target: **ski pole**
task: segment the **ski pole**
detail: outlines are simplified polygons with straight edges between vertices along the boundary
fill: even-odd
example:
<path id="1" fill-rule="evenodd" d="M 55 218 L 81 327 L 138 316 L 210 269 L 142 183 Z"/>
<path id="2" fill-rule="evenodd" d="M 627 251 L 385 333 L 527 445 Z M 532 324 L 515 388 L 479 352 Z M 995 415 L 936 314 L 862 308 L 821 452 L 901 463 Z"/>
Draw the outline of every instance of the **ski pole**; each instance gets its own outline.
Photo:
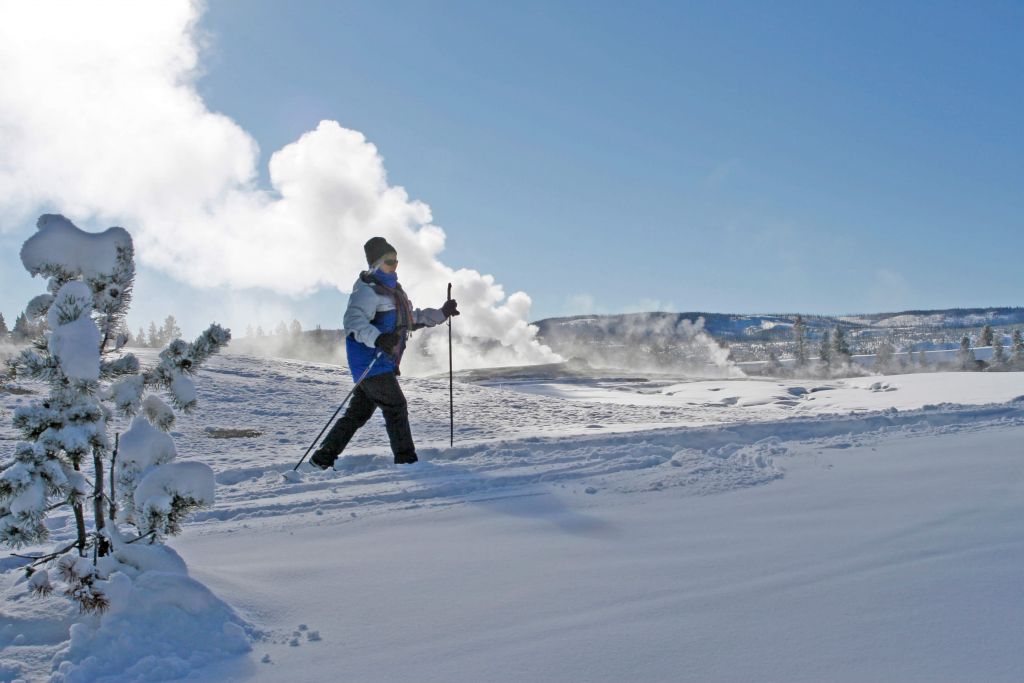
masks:
<path id="1" fill-rule="evenodd" d="M 454 442 L 454 416 L 453 393 L 453 371 L 452 348 L 452 333 L 451 329 L 452 323 L 451 316 L 448 321 L 449 361 L 449 370 L 450 406 L 450 447 L 452 447 Z M 447 292 L 447 300 L 451 300 L 452 283 L 448 283 Z"/>
<path id="2" fill-rule="evenodd" d="M 374 356 L 371 362 L 366 369 L 358 379 L 343 401 L 324 427 L 312 443 L 306 450 L 299 462 L 294 466 L 292 471 L 297 471 L 298 467 L 303 463 L 315 445 L 317 444 L 324 433 L 331 425 L 337 416 L 353 394 L 356 389 L 366 377 L 379 358 L 382 352 L 378 351 Z"/>

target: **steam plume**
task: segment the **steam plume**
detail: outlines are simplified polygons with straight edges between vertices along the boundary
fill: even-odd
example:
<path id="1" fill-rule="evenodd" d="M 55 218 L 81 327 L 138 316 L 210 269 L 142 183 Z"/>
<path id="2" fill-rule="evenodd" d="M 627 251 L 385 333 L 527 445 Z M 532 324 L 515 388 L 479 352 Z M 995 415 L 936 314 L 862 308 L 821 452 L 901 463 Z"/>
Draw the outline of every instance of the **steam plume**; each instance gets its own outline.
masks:
<path id="1" fill-rule="evenodd" d="M 358 271 L 366 267 L 361 246 L 372 235 L 385 236 L 401 252 L 401 278 L 418 306 L 438 306 L 440 301 L 416 301 L 416 291 L 443 293 L 447 282 L 453 282 L 463 314 L 454 330 L 463 338 L 461 367 L 553 361 L 559 357 L 536 340 L 536 328 L 527 324 L 531 301 L 524 292 L 507 295 L 493 277 L 468 269 L 454 270 L 438 260 L 446 241 L 444 230 L 433 224 L 430 208 L 389 183 L 380 153 L 361 133 L 328 120 L 273 154 L 269 163 L 270 191 L 257 187 L 258 146 L 251 136 L 227 116 L 210 111 L 195 89 L 200 61 L 197 33 L 201 4 L 184 0 L 151 3 L 113 0 L 87 3 L 6 3 L 0 7 L 0 150 L 0 230 L 16 227 L 41 205 L 53 206 L 72 217 L 125 225 L 132 231 L 140 262 L 197 287 L 263 288 L 298 297 L 327 286 L 348 292 Z M 411 363 L 426 371 L 439 364 L 446 338 L 422 334 L 416 343 L 428 354 Z"/>

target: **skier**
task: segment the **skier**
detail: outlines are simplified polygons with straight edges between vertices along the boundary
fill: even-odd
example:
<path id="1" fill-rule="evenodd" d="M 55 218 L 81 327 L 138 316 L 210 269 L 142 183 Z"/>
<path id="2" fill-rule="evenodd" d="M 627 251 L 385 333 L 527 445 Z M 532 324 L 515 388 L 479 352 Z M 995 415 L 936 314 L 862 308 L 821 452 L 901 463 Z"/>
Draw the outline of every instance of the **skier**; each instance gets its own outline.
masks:
<path id="1" fill-rule="evenodd" d="M 418 460 L 409 423 L 407 402 L 397 379 L 407 334 L 414 330 L 439 324 L 459 313 L 455 299 L 448 299 L 440 309 L 414 309 L 397 278 L 397 250 L 382 237 L 373 237 L 365 243 L 364 248 L 369 270 L 362 272 L 353 287 L 343 321 L 346 335 L 346 348 L 350 371 L 356 380 L 370 367 L 368 374 L 355 389 L 345 413 L 333 426 L 309 461 L 323 470 L 331 467 L 357 430 L 367 422 L 378 406 L 382 409 L 395 464 L 411 464 Z"/>

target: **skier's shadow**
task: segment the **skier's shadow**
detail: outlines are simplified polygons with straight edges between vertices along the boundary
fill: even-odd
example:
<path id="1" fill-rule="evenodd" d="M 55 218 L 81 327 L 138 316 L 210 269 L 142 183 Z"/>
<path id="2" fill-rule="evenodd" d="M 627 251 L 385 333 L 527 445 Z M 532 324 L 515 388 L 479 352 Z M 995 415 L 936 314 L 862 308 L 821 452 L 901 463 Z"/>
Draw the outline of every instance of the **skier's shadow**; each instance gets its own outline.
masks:
<path id="1" fill-rule="evenodd" d="M 513 479 L 488 476 L 441 458 L 424 460 L 406 470 L 408 478 L 422 485 L 441 489 L 441 494 L 492 510 L 505 515 L 542 521 L 570 534 L 594 538 L 615 538 L 620 532 L 608 521 L 573 509 L 562 500 L 557 493 L 543 484 L 527 481 L 518 483 Z"/>

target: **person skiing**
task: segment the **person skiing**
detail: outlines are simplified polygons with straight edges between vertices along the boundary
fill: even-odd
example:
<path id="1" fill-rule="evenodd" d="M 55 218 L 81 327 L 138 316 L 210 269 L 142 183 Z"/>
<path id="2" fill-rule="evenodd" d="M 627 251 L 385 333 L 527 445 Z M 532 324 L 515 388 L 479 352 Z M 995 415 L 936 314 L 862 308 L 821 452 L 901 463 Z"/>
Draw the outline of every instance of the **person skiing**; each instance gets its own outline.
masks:
<path id="1" fill-rule="evenodd" d="M 373 237 L 365 243 L 364 248 L 369 270 L 362 272 L 353 287 L 343 321 L 349 367 L 354 379 L 365 376 L 355 389 L 344 415 L 336 421 L 320 446 L 311 457 L 310 462 L 321 469 L 330 468 L 359 428 L 366 423 L 378 407 L 382 409 L 395 464 L 410 464 L 418 461 L 408 417 L 407 401 L 397 379 L 407 336 L 413 330 L 440 324 L 459 313 L 455 299 L 448 299 L 440 309 L 415 309 L 398 281 L 397 270 L 398 263 L 397 250 L 382 237 Z"/>

